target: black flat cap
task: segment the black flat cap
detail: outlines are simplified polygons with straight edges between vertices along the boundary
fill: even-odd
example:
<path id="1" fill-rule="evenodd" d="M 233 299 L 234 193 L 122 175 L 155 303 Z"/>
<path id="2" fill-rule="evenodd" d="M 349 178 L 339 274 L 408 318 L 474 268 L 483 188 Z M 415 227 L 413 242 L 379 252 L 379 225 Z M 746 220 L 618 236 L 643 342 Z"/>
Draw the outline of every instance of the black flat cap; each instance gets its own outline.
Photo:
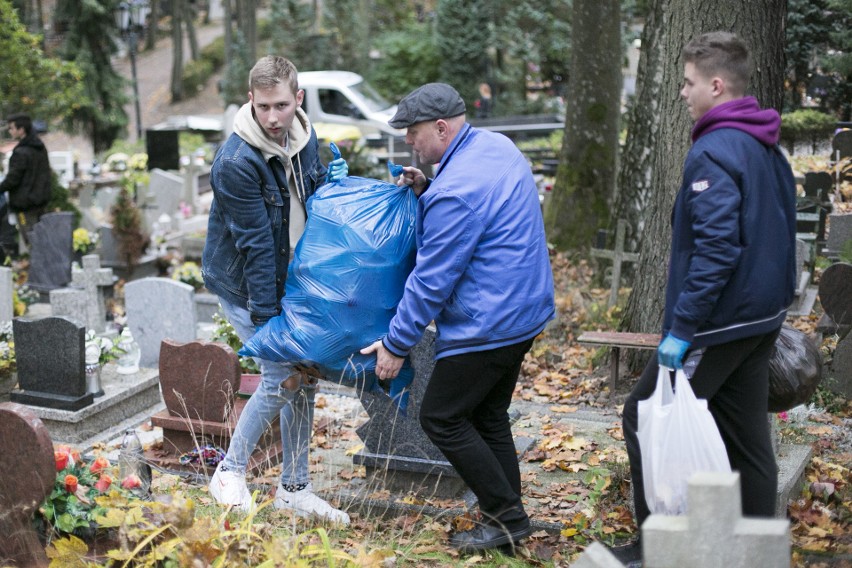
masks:
<path id="1" fill-rule="evenodd" d="M 401 100 L 396 113 L 388 122 L 391 127 L 398 128 L 405 128 L 420 122 L 448 118 L 464 114 L 466 109 L 465 104 L 457 91 L 450 85 L 443 83 L 428 83 L 416 89 Z"/>

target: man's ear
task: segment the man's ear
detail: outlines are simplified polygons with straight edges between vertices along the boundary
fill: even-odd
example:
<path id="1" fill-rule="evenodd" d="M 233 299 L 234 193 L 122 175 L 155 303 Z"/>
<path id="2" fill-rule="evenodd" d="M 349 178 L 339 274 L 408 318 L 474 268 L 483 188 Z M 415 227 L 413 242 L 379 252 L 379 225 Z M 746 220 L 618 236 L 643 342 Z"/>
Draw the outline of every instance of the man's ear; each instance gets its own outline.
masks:
<path id="1" fill-rule="evenodd" d="M 436 122 L 436 126 L 439 136 L 442 140 L 449 132 L 449 126 L 446 121 L 442 119 L 438 119 Z"/>
<path id="2" fill-rule="evenodd" d="M 715 97 L 725 94 L 727 90 L 727 86 L 725 82 L 724 78 L 717 76 L 712 78 L 711 83 L 713 89 L 711 94 Z"/>

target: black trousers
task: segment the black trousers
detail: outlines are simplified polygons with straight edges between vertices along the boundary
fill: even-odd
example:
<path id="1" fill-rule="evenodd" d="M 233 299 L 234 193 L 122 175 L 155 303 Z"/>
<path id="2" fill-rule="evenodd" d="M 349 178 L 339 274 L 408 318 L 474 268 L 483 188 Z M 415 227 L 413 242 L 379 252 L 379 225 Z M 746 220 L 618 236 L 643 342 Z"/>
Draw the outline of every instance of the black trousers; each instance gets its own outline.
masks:
<path id="1" fill-rule="evenodd" d="M 480 510 L 486 523 L 514 530 L 527 527 L 529 521 L 521 501 L 521 483 L 519 465 L 509 421 L 508 410 L 524 356 L 533 343 L 532 339 L 492 350 L 470 353 L 439 359 L 436 363 L 421 405 L 420 422 L 428 437 L 443 453 L 478 499 Z"/>
<path id="2" fill-rule="evenodd" d="M 725 445 L 732 470 L 740 472 L 743 515 L 747 516 L 774 517 L 777 488 L 777 467 L 772 447 L 768 421 L 768 361 L 780 329 L 773 332 L 713 346 L 707 348 L 690 382 L 697 397 L 708 400 L 708 407 L 715 420 Z M 623 411 L 623 431 L 630 464 L 637 526 L 641 526 L 650 513 L 645 500 L 640 448 L 637 436 L 638 419 L 637 402 L 649 398 L 655 389 L 658 371 L 657 359 L 653 356 L 625 403 Z"/>

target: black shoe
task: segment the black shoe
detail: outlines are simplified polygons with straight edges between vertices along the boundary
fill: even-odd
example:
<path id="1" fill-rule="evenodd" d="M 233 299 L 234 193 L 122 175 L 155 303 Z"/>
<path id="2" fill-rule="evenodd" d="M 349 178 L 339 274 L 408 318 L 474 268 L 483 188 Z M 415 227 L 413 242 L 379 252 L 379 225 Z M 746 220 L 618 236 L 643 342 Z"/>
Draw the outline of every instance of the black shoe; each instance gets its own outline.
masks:
<path id="1" fill-rule="evenodd" d="M 610 552 L 627 568 L 642 568 L 642 548 L 641 541 L 637 539 L 631 542 L 622 545 L 609 548 Z"/>
<path id="2" fill-rule="evenodd" d="M 533 533 L 531 527 L 528 523 L 525 527 L 512 530 L 498 526 L 480 525 L 471 530 L 454 534 L 450 539 L 450 545 L 463 553 L 467 553 L 479 550 L 495 548 L 507 545 L 513 545 Z"/>

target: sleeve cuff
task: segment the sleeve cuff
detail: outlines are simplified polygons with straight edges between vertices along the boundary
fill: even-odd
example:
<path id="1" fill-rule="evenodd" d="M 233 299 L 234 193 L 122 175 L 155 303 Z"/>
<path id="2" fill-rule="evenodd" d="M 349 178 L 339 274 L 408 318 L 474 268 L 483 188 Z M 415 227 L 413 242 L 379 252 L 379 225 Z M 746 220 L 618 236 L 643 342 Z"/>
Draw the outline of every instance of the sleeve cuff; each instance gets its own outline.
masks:
<path id="1" fill-rule="evenodd" d="M 385 348 L 394 355 L 398 357 L 405 357 L 409 354 L 409 350 L 404 349 L 390 341 L 388 337 L 386 336 L 382 338 L 382 343 Z"/>

